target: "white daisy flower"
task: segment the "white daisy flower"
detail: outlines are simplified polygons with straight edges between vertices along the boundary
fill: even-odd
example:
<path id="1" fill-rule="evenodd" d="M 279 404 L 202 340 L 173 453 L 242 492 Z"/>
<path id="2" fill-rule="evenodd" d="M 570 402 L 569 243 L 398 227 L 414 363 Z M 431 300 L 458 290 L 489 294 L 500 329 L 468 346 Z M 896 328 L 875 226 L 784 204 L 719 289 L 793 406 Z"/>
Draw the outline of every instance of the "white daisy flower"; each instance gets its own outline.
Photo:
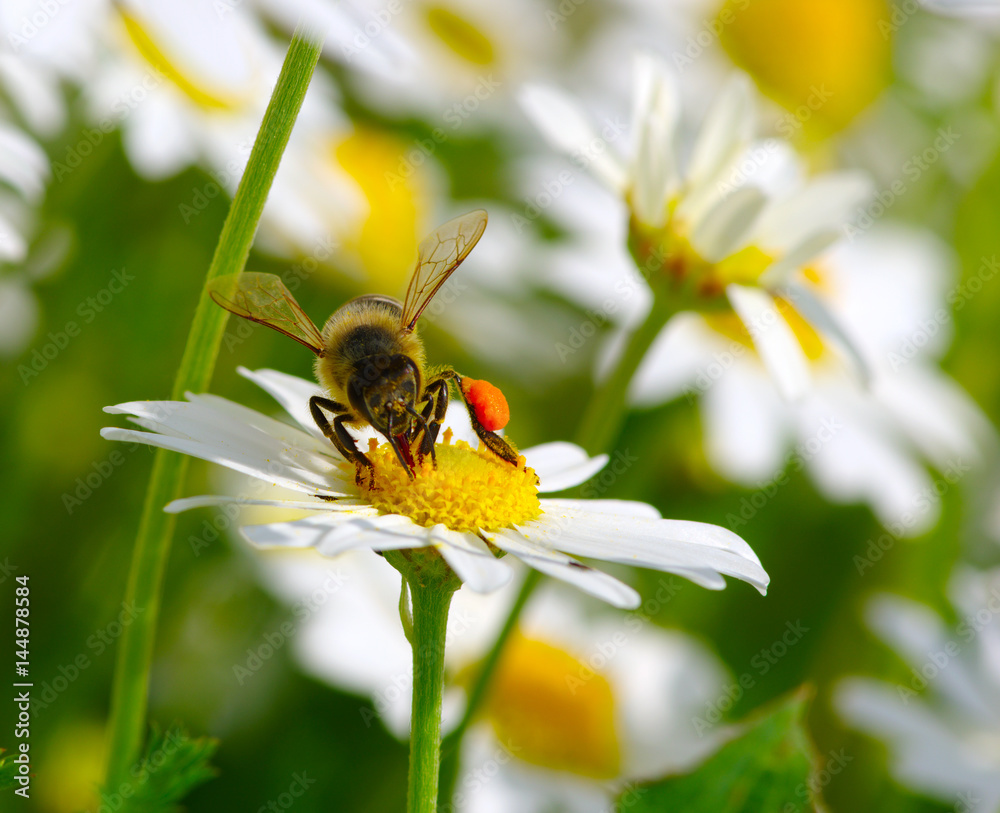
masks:
<path id="1" fill-rule="evenodd" d="M 939 517 L 941 496 L 983 460 L 985 450 L 996 446 L 995 432 L 973 400 L 937 366 L 951 340 L 952 316 L 945 308 L 954 263 L 945 246 L 930 234 L 909 227 L 883 225 L 853 242 L 843 242 L 807 267 L 799 289 L 824 302 L 851 336 L 871 373 L 870 387 L 862 388 L 847 370 L 836 348 L 791 309 L 784 312 L 809 361 L 812 385 L 805 397 L 792 404 L 780 396 L 739 324 L 731 317 L 688 314 L 674 320 L 655 342 L 633 381 L 632 398 L 637 406 L 651 406 L 681 396 L 700 401 L 707 459 L 716 471 L 749 489 L 770 484 L 790 464 L 807 472 L 823 495 L 836 502 L 867 502 L 881 521 L 899 537 L 925 532 Z M 939 481 L 927 472 L 928 463 L 947 479 Z"/>
<path id="2" fill-rule="evenodd" d="M 189 454 L 303 494 L 299 501 L 222 496 L 193 497 L 173 502 L 166 510 L 179 511 L 207 505 L 248 504 L 277 505 L 314 511 L 307 519 L 243 527 L 242 534 L 260 548 L 315 548 L 328 557 L 356 548 L 376 551 L 435 548 L 462 581 L 475 592 L 490 592 L 509 581 L 512 572 L 493 552 L 508 552 L 542 572 L 568 582 L 619 607 L 637 607 L 639 595 L 623 583 L 574 559 L 575 555 L 676 573 L 710 589 L 724 588 L 723 574 L 746 580 L 764 593 L 769 579 L 749 545 L 731 531 L 703 523 L 661 519 L 655 509 L 643 503 L 601 500 L 539 499 L 539 493 L 563 490 L 587 480 L 605 465 L 607 457 L 590 458 L 573 444 L 556 442 L 524 450 L 522 466 L 512 466 L 472 447 L 476 436 L 451 420 L 455 442 L 436 445 L 437 463 L 410 479 L 387 443 L 378 446 L 372 432 L 368 448 L 374 475 L 358 485 L 355 472 L 316 427 L 307 406 L 311 396 L 321 394 L 317 385 L 276 371 L 240 372 L 271 393 L 299 425 L 291 426 L 216 396 L 188 394 L 188 402 L 133 402 L 106 408 L 107 412 L 127 414 L 148 432 L 108 427 L 101 432 L 108 439 L 139 442 Z"/>
<path id="3" fill-rule="evenodd" d="M 485 4 L 476 0 L 439 0 L 386 4 L 377 0 L 357 0 L 336 4 L 320 0 L 257 0 L 264 15 L 281 21 L 290 28 L 303 18 L 327 35 L 326 55 L 348 66 L 347 80 L 356 86 L 365 100 L 394 117 L 406 112 L 423 116 L 444 141 L 459 131 L 480 130 L 484 122 L 505 126 L 518 123 L 510 104 L 514 89 L 529 77 L 549 73 L 559 60 L 565 45 L 564 27 L 550 24 L 545 7 L 527 0 Z"/>
<path id="4" fill-rule="evenodd" d="M 800 397 L 809 385 L 807 357 L 784 312 L 789 309 L 808 314 L 809 321 L 841 345 L 862 371 L 864 362 L 820 300 L 797 288 L 802 267 L 835 241 L 852 206 L 868 191 L 868 180 L 845 172 L 819 177 L 793 194 L 781 198 L 768 194 L 765 187 L 784 149 L 779 142 L 752 143 L 755 121 L 752 96 L 747 81 L 738 75 L 725 88 L 710 111 L 685 165 L 679 164 L 677 134 L 680 111 L 673 76 L 657 58 L 645 55 L 637 58 L 632 125 L 632 155 L 628 164 L 616 157 L 572 101 L 553 89 L 535 86 L 524 89 L 522 105 L 552 143 L 586 165 L 628 205 L 628 244 L 638 268 L 666 310 L 735 313 L 753 337 L 754 347 L 785 397 Z"/>
<path id="5" fill-rule="evenodd" d="M 49 161 L 43 149 L 31 136 L 6 118 L 4 109 L 0 106 L 0 357 L 11 358 L 19 356 L 27 347 L 37 329 L 40 309 L 32 287 L 33 283 L 52 269 L 52 263 L 29 266 L 29 245 L 37 226 L 36 209 L 40 205 L 50 178 Z M 22 365 L 21 374 L 30 377 L 35 373 Z"/>
<path id="6" fill-rule="evenodd" d="M 570 809 L 576 811 L 605 809 L 624 781 L 685 769 L 718 744 L 717 737 L 699 737 L 692 723 L 699 709 L 719 695 L 727 671 L 705 647 L 684 634 L 657 627 L 643 610 L 625 615 L 596 612 L 564 588 L 549 583 L 528 604 L 496 670 L 479 715 L 464 739 L 454 802 L 457 810 L 469 811 Z M 376 711 L 360 710 L 367 723 L 377 715 L 400 740 L 408 737 L 412 653 L 396 619 L 399 579 L 387 568 L 378 567 L 374 559 L 353 552 L 342 572 L 330 574 L 311 556 L 271 556 L 260 562 L 261 579 L 280 597 L 296 607 L 316 606 L 296 632 L 292 652 L 307 673 L 338 688 L 369 697 Z M 442 731 L 449 732 L 465 712 L 466 686 L 502 626 L 516 591 L 509 587 L 488 598 L 464 590 L 456 594 L 449 618 Z M 660 604 L 681 586 L 664 579 Z"/>
<path id="7" fill-rule="evenodd" d="M 948 590 L 960 621 L 952 628 L 929 607 L 898 596 L 883 596 L 870 603 L 867 615 L 869 626 L 900 655 L 909 670 L 904 685 L 893 685 L 869 679 L 854 678 L 841 683 L 834 701 L 843 716 L 852 725 L 889 745 L 891 772 L 901 784 L 950 804 L 961 798 L 968 813 L 994 813 L 1000 806 L 1000 570 L 982 572 L 963 567 L 954 576 Z"/>

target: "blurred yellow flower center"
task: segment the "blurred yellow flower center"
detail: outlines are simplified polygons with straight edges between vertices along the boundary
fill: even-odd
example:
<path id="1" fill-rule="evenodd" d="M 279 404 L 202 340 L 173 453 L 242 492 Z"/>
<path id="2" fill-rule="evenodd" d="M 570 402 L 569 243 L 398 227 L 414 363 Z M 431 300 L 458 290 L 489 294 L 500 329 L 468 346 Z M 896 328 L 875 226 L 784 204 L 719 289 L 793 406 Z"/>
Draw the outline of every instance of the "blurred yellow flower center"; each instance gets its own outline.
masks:
<path id="1" fill-rule="evenodd" d="M 806 357 L 813 362 L 820 359 L 825 351 L 825 346 L 820 335 L 807 320 L 803 318 L 792 302 L 782 297 L 775 297 L 775 307 L 788 324 L 799 343 Z M 705 319 L 714 330 L 752 350 L 754 346 L 748 329 L 733 312 L 719 312 L 705 315 Z M 803 269 L 803 276 L 816 285 L 822 287 L 825 281 L 819 269 L 814 266 Z"/>
<path id="2" fill-rule="evenodd" d="M 368 128 L 360 128 L 333 147 L 333 158 L 354 181 L 368 204 L 368 209 L 355 233 L 344 238 L 357 253 L 360 263 L 369 277 L 374 291 L 396 295 L 404 287 L 410 273 L 419 241 L 426 229 L 425 214 L 428 208 L 427 171 L 424 165 L 429 156 L 414 142 L 404 142 L 392 135 Z"/>
<path id="3" fill-rule="evenodd" d="M 387 442 L 380 445 L 372 438 L 368 454 L 374 469 L 373 482 L 366 482 L 362 487 L 367 498 L 380 512 L 406 515 L 420 526 L 430 527 L 439 524 L 459 532 L 475 532 L 479 530 L 497 530 L 537 518 L 541 513 L 536 476 L 533 470 L 525 467 L 523 456 L 515 468 L 485 450 L 476 450 L 463 441 L 450 444 L 450 432 L 446 431 L 443 442 L 436 444 L 436 466 L 428 456 L 410 479 Z"/>
<path id="4" fill-rule="evenodd" d="M 241 105 L 240 101 L 201 86 L 176 64 L 168 55 L 139 19 L 118 3 L 114 6 L 122 21 L 128 38 L 145 61 L 161 76 L 169 81 L 197 106 L 209 111 L 234 111 Z"/>
<path id="5" fill-rule="evenodd" d="M 803 132 L 824 136 L 847 125 L 883 91 L 890 79 L 891 37 L 891 9 L 885 0 L 729 0 L 722 7 L 716 20 L 722 43 L 736 63 L 754 76 L 764 93 L 789 110 L 790 116 L 779 125 L 780 134 L 791 138 Z"/>
<path id="6" fill-rule="evenodd" d="M 472 23 L 448 8 L 431 5 L 425 9 L 425 18 L 428 26 L 447 48 L 463 60 L 476 66 L 483 67 L 491 65 L 495 59 L 495 50 L 488 36 Z"/>
<path id="7" fill-rule="evenodd" d="M 619 774 L 621 758 L 614 717 L 614 697 L 609 681 L 584 663 L 563 650 L 544 642 L 530 639 L 516 633 L 508 643 L 492 680 L 486 712 L 500 741 L 509 752 L 526 762 L 597 779 L 611 779 Z"/>
<path id="8" fill-rule="evenodd" d="M 630 246 L 637 265 L 656 291 L 676 300 L 678 310 L 690 309 L 698 311 L 729 308 L 724 289 L 730 284 L 754 285 L 769 266 L 774 262 L 774 258 L 755 246 L 748 246 L 717 262 L 708 261 L 692 246 L 685 234 L 685 226 L 671 219 L 663 228 L 655 229 L 641 225 L 633 218 L 630 234 Z"/>

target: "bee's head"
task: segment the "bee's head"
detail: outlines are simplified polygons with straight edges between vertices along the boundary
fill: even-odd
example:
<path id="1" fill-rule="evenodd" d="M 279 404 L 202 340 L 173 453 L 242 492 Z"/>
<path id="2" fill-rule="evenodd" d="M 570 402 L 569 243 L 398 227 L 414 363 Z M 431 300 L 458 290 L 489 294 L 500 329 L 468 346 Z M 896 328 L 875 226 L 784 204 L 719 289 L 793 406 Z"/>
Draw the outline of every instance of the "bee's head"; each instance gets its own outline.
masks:
<path id="1" fill-rule="evenodd" d="M 348 384 L 348 396 L 352 407 L 379 432 L 387 437 L 407 433 L 411 427 L 412 413 L 420 388 L 420 374 L 416 363 L 404 354 L 369 356 L 357 364 Z"/>

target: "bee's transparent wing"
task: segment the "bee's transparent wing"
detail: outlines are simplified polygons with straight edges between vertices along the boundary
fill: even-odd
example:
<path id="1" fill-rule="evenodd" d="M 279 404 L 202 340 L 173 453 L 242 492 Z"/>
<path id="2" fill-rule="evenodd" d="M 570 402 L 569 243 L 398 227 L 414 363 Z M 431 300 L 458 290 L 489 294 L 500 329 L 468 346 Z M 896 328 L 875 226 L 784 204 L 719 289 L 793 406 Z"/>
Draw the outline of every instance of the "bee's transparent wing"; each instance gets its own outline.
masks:
<path id="1" fill-rule="evenodd" d="M 452 273 L 468 255 L 480 239 L 486 228 L 487 214 L 484 210 L 475 210 L 447 222 L 422 241 L 419 247 L 417 263 L 406 293 L 400 329 L 409 332 L 413 330 L 423 310 Z"/>
<path id="2" fill-rule="evenodd" d="M 324 344 L 321 333 L 299 305 L 278 276 L 270 274 L 244 273 L 216 277 L 208 283 L 207 289 L 212 300 L 225 309 L 245 319 L 265 325 L 301 343 L 318 355 L 322 355 Z"/>

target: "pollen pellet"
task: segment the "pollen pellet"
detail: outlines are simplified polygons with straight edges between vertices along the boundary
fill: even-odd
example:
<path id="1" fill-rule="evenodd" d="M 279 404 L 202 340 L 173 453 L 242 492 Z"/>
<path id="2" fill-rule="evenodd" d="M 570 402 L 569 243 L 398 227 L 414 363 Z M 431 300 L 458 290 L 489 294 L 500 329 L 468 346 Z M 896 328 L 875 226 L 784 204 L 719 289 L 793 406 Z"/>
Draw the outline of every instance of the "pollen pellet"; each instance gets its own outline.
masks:
<path id="1" fill-rule="evenodd" d="M 492 384 L 484 380 L 476 380 L 469 378 L 461 378 L 461 387 L 466 399 L 473 408 L 477 419 L 488 431 L 495 431 L 501 429 L 508 423 L 510 415 L 507 402 L 502 392 Z"/>

